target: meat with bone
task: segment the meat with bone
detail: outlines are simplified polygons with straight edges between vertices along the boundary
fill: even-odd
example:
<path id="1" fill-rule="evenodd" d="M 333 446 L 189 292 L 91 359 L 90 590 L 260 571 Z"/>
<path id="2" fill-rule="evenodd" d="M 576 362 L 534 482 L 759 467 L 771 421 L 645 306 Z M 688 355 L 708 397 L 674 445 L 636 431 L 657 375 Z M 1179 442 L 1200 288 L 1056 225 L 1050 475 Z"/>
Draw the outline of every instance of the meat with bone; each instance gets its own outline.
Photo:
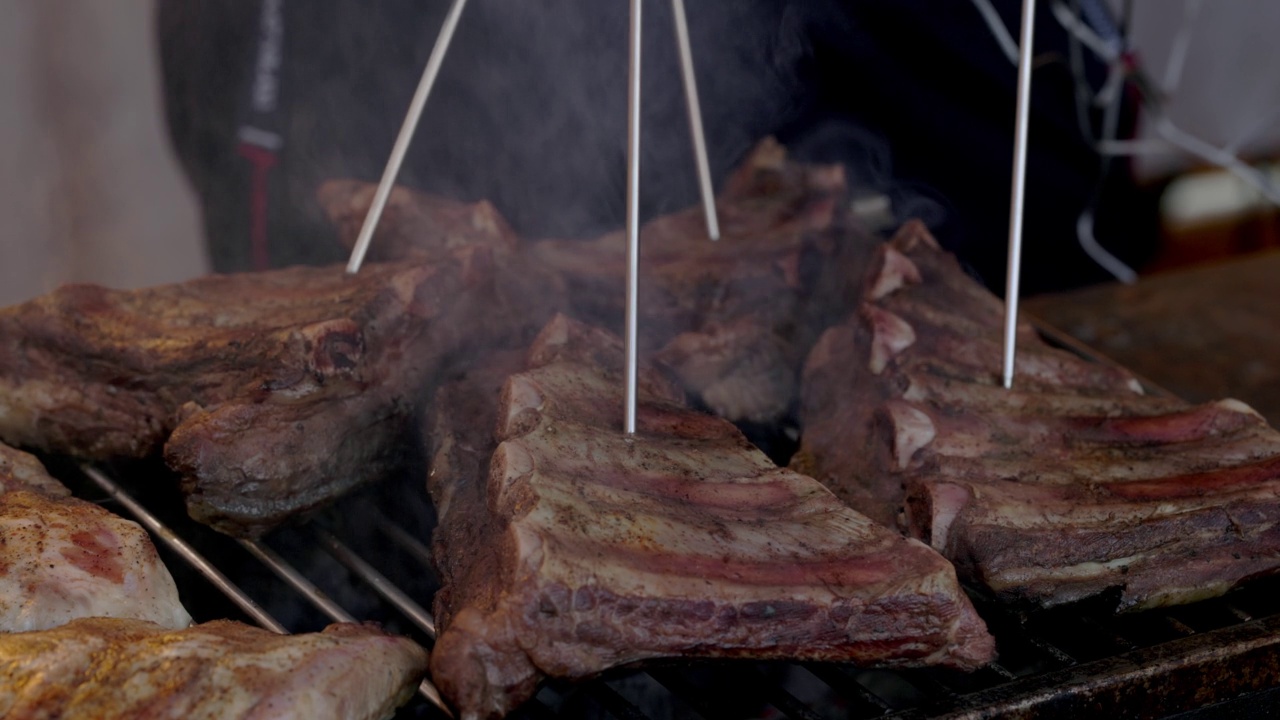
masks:
<path id="1" fill-rule="evenodd" d="M 70 497 L 68 490 L 47 474 L 40 462 L 30 455 L 0 444 L 0 633 L 39 630 L 58 626 L 77 618 L 99 616 L 148 620 L 167 628 L 184 628 L 192 621 L 179 600 L 176 586 L 143 528 L 96 505 Z"/>
<path id="2" fill-rule="evenodd" d="M 83 717 L 100 719 L 150 718 L 180 720 L 199 718 L 374 720 L 388 716 L 412 694 L 427 665 L 427 653 L 412 641 L 383 633 L 375 627 L 352 624 L 333 624 L 320 633 L 286 636 L 228 621 L 215 621 L 176 631 L 143 621 L 102 618 L 81 619 L 55 629 L 0 636 L 0 715 L 10 720 Z"/>
<path id="3" fill-rule="evenodd" d="M 518 248 L 518 240 L 514 231 L 493 205 L 486 201 L 469 204 L 393 185 L 366 257 L 372 260 L 401 260 L 414 257 L 431 257 L 457 249 L 476 246 L 512 251 Z M 349 248 L 353 246 L 370 208 L 378 185 L 356 180 L 338 179 L 324 182 L 317 192 L 317 199 L 336 228 L 340 240 Z"/>
<path id="4" fill-rule="evenodd" d="M 636 436 L 622 434 L 622 344 L 608 333 L 559 317 L 546 326 L 530 350 L 526 370 L 510 376 L 498 391 L 504 368 L 479 372 L 443 392 L 434 426 L 434 458 L 428 486 L 441 512 L 436 544 L 444 589 L 435 598 L 441 633 L 432 654 L 432 678 L 465 717 L 497 717 L 531 696 L 540 677 L 582 678 L 617 665 L 664 656 L 841 660 L 867 664 L 978 667 L 992 658 L 993 641 L 955 580 L 953 568 L 935 552 L 853 513 L 814 480 L 775 466 L 728 422 L 686 408 L 678 387 L 652 369 L 641 369 Z M 446 402 L 467 412 L 444 412 Z"/>
<path id="5" fill-rule="evenodd" d="M 180 473 L 192 516 L 229 533 L 256 536 L 292 515 L 316 507 L 360 483 L 383 475 L 401 462 L 405 438 L 431 380 L 472 345 L 521 340 L 522 327 L 535 331 L 548 315 L 538 318 L 536 298 L 505 306 L 489 249 L 472 246 L 427 262 L 366 265 L 357 276 L 347 276 L 341 267 L 304 268 L 201 278 L 184 283 L 133 291 L 115 291 L 88 285 L 67 286 L 39 299 L 0 311 L 0 440 L 89 458 L 142 457 L 163 449 L 168 464 Z"/>
<path id="6" fill-rule="evenodd" d="M 907 530 L 954 561 L 962 578 L 985 586 L 1006 600 L 1050 606 L 1108 593 L 1126 610 L 1186 602 L 1220 594 L 1241 582 L 1280 567 L 1280 435 L 1244 404 L 1229 400 L 1194 407 L 1172 398 L 1145 395 L 1131 374 L 1049 347 L 1027 326 L 1020 327 L 1014 389 L 1000 387 L 1002 306 L 935 244 L 922 225 L 912 223 L 881 249 L 865 284 L 867 301 L 852 320 L 827 332 L 813 350 L 805 369 L 802 411 L 803 441 L 793 465 L 816 476 L 858 509 L 885 521 L 902 520 Z"/>
<path id="7" fill-rule="evenodd" d="M 798 391 L 798 373 L 806 353 L 821 331 L 841 317 L 855 297 L 850 281 L 875 245 L 851 224 L 843 204 L 848 200 L 844 172 L 840 166 L 807 166 L 788 160 L 784 148 L 771 139 L 762 142 L 728 181 L 717 203 L 723 238 L 716 243 L 707 239 L 701 206 L 652 220 L 642 228 L 640 262 L 642 352 L 652 353 L 676 371 L 684 387 L 720 415 L 736 421 L 770 422 L 790 411 Z M 466 205 L 398 188 L 392 195 L 373 246 L 395 258 L 469 244 L 512 246 L 515 236 L 489 203 Z M 521 265 L 557 275 L 569 285 L 573 316 L 619 331 L 624 314 L 625 234 L 618 230 L 593 241 L 545 240 L 523 244 Z M 334 180 L 321 189 L 320 199 L 347 244 L 353 243 L 371 199 L 374 185 Z"/>

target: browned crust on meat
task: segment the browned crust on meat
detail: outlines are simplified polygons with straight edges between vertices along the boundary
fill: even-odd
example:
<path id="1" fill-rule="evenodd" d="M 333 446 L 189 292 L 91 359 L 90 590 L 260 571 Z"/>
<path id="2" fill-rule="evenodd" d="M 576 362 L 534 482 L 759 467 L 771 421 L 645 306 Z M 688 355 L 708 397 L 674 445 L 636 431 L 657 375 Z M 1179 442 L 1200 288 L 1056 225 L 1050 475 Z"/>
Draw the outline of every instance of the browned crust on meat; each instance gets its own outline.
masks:
<path id="1" fill-rule="evenodd" d="M 1145 396 L 1130 373 L 1049 347 L 1027 326 L 1019 327 L 1015 388 L 1000 388 L 1002 306 L 930 239 L 922 224 L 908 224 L 879 252 L 866 277 L 867 301 L 851 321 L 830 330 L 812 351 L 805 371 L 802 411 L 804 441 L 796 461 L 855 506 L 884 521 L 899 517 L 908 531 L 954 561 L 961 576 L 1010 601 L 1051 606 L 1113 591 L 1125 610 L 1191 601 L 1217 595 L 1248 579 L 1280 570 L 1280 435 L 1244 404 L 1229 400 L 1197 406 L 1167 398 Z"/>
<path id="2" fill-rule="evenodd" d="M 170 630 L 142 621 L 89 617 L 46 631 L 0 635 L 0 715 L 13 720 L 59 717 L 128 718 L 177 718 L 193 716 L 265 717 L 288 712 L 315 718 L 373 719 L 386 716 L 409 697 L 427 666 L 427 653 L 411 641 L 389 635 L 370 625 L 333 624 L 321 633 L 287 636 L 228 621 L 216 621 L 180 630 Z"/>
<path id="3" fill-rule="evenodd" d="M 532 694 L 542 675 L 579 679 L 618 664 L 660 656 L 795 658 L 887 665 L 942 664 L 971 669 L 991 659 L 994 644 L 942 558 L 848 510 L 813 480 L 774 466 L 727 422 L 686 409 L 666 379 L 647 370 L 642 373 L 637 435 L 629 442 L 620 433 L 619 343 L 604 333 L 558 317 L 533 345 L 531 369 L 511 376 L 496 399 L 491 374 L 477 373 L 476 395 L 496 401 L 494 452 L 485 467 L 468 448 L 483 433 L 463 419 L 436 425 L 445 436 L 429 481 L 434 496 L 449 498 L 437 539 L 445 588 L 435 600 L 442 631 L 433 654 L 433 678 L 465 715 L 498 717 Z M 456 471 L 477 472 L 484 466 L 488 476 L 455 476 Z M 446 395 L 456 399 L 471 391 L 459 386 Z"/>

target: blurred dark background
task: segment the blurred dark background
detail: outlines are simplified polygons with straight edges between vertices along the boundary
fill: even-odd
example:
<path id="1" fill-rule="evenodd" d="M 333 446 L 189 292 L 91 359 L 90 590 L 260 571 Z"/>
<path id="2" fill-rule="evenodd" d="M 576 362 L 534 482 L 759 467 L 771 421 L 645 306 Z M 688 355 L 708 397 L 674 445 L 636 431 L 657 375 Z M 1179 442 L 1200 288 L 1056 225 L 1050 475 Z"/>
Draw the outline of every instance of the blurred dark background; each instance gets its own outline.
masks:
<path id="1" fill-rule="evenodd" d="M 712 170 L 717 182 L 765 135 L 777 135 L 800 159 L 845 163 L 860 191 L 887 194 L 899 220 L 918 215 L 999 293 L 1003 290 L 1012 154 L 1015 70 L 972 3 L 917 0 L 744 1 L 687 4 Z M 158 17 L 167 118 L 179 156 L 199 195 L 215 270 L 340 261 L 344 258 L 313 197 L 319 182 L 335 176 L 377 181 L 449 3 L 414 0 L 266 0 L 269 5 L 198 0 L 162 0 Z M 586 0 L 473 1 L 467 6 L 399 182 L 464 200 L 490 199 L 525 237 L 591 237 L 623 224 L 627 3 Z M 1086 133 L 1097 134 L 1102 111 L 1091 104 L 1077 114 L 1078 87 L 1101 88 L 1107 71 L 1093 54 L 1083 53 L 1082 73 L 1073 76 L 1064 28 L 1045 10 L 1037 18 L 1023 281 L 1027 294 L 1091 284 L 1111 277 L 1079 249 L 1075 222 L 1085 207 L 1096 206 L 1096 237 L 1129 265 L 1143 265 L 1156 253 L 1158 187 L 1136 185 L 1126 161 L 1103 162 Z M 645 219 L 697 203 L 697 191 L 668 2 L 645 3 L 641 214 Z M 246 150 L 241 127 L 266 128 L 278 138 L 277 148 Z M 255 76 L 274 74 L 275 107 L 255 110 Z M 1132 136 L 1139 103 L 1125 95 L 1119 116 L 1120 137 Z M 1016 38 L 1021 2 L 998 0 L 993 3 Z M 252 203 L 266 205 L 255 257 Z M 263 37 L 279 52 L 263 62 Z"/>

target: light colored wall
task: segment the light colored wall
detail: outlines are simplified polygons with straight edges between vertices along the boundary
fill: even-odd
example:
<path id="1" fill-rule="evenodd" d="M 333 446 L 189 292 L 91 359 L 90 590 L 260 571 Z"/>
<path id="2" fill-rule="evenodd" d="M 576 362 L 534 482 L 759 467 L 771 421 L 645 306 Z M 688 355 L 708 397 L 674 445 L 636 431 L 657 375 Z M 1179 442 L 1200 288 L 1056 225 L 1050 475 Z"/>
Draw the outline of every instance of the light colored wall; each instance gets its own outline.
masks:
<path id="1" fill-rule="evenodd" d="M 70 281 L 92 281 L 116 287 L 133 287 L 185 279 L 208 271 L 195 198 L 172 153 L 163 121 L 153 0 L 0 0 L 0 306 L 18 302 Z"/>
<path id="2" fill-rule="evenodd" d="M 1190 40 L 1181 82 L 1170 96 L 1169 116 L 1182 129 L 1220 147 L 1235 143 L 1245 155 L 1256 157 L 1280 155 L 1280 3 L 1275 0 L 1199 0 L 1200 9 L 1191 26 Z M 1132 33 L 1133 43 L 1156 82 L 1162 82 L 1175 37 L 1185 24 L 1185 0 L 1135 0 Z M 1136 165 L 1141 176 L 1160 176 L 1203 163 L 1180 153 L 1165 152 L 1141 157 Z M 1143 137 L 1152 137 L 1149 125 L 1143 128 Z"/>

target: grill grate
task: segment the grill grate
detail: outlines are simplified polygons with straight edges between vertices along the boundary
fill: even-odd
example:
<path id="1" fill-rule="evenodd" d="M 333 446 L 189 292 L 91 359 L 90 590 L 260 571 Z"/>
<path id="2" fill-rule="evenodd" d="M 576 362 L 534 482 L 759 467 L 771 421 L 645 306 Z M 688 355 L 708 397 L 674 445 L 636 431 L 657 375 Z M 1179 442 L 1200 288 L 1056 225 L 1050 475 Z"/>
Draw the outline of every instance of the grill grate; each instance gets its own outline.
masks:
<path id="1" fill-rule="evenodd" d="M 975 602 L 998 640 L 1001 661 L 971 675 L 942 669 L 869 670 L 841 664 L 728 661 L 668 662 L 610 672 L 598 680 L 577 684 L 553 682 L 515 715 L 525 718 L 575 717 L 648 718 L 887 718 L 1035 716 L 1070 717 L 1086 710 L 1122 710 L 1152 718 L 1280 685 L 1280 616 L 1275 581 L 1264 580 L 1228 597 L 1170 610 L 1115 617 L 1078 608 L 1022 616 L 975 594 Z M 436 630 L 431 614 L 413 598 L 420 592 L 403 589 L 404 580 L 435 588 L 427 547 L 389 509 L 396 505 L 365 492 L 305 524 L 276 531 L 264 541 L 229 541 L 208 529 L 175 515 L 166 525 L 159 513 L 137 501 L 110 473 L 84 466 L 85 484 L 68 483 L 80 494 L 106 493 L 99 501 L 120 505 L 252 621 L 279 632 L 312 630 L 329 621 L 351 621 L 359 615 L 334 596 L 334 572 L 296 548 L 311 548 L 312 555 L 324 553 L 358 585 L 362 609 L 379 603 L 391 613 L 372 617 L 395 631 L 414 636 L 429 647 Z M 216 545 L 239 546 L 290 591 L 308 611 L 281 622 L 264 605 L 289 606 Z M 419 697 L 397 717 L 441 718 L 447 711 L 429 680 L 421 685 Z M 197 548 L 197 540 L 215 543 L 207 554 Z M 368 526 L 352 526 L 353 515 L 368 519 Z M 184 597 L 199 590 L 180 584 Z"/>
<path id="2" fill-rule="evenodd" d="M 535 720 L 557 717 L 640 719 L 647 718 L 792 718 L 894 718 L 1078 717 L 1087 713 L 1104 716 L 1160 717 L 1226 701 L 1239 711 L 1242 697 L 1255 692 L 1260 701 L 1280 699 L 1280 579 L 1264 579 L 1226 597 L 1166 610 L 1114 617 L 1104 602 L 1023 615 L 971 590 L 971 596 L 997 641 L 1000 661 L 972 674 L 935 669 L 891 671 L 836 664 L 732 661 L 672 661 L 610 671 L 595 681 L 574 684 L 552 681 L 514 717 Z M 125 473 L 71 465 L 59 474 L 79 495 L 107 494 L 98 500 L 121 505 L 192 571 L 180 590 L 189 601 L 202 577 L 231 602 L 213 617 L 241 611 L 247 620 L 278 632 L 314 630 L 333 620 L 370 619 L 431 647 L 436 625 L 422 604 L 438 588 L 427 545 L 433 514 L 418 474 L 364 489 L 302 525 L 276 530 L 263 541 L 235 542 L 187 519 L 178 495 L 147 487 L 145 507 L 122 487 Z M 396 717 L 442 719 L 448 712 L 430 681 L 423 681 L 418 697 Z M 1068 337 L 1037 323 L 1047 340 L 1091 359 L 1108 362 Z M 289 617 L 280 622 L 267 607 Z M 237 548 L 246 553 L 243 561 L 233 558 Z M 273 582 L 287 590 L 282 594 L 269 587 Z"/>

